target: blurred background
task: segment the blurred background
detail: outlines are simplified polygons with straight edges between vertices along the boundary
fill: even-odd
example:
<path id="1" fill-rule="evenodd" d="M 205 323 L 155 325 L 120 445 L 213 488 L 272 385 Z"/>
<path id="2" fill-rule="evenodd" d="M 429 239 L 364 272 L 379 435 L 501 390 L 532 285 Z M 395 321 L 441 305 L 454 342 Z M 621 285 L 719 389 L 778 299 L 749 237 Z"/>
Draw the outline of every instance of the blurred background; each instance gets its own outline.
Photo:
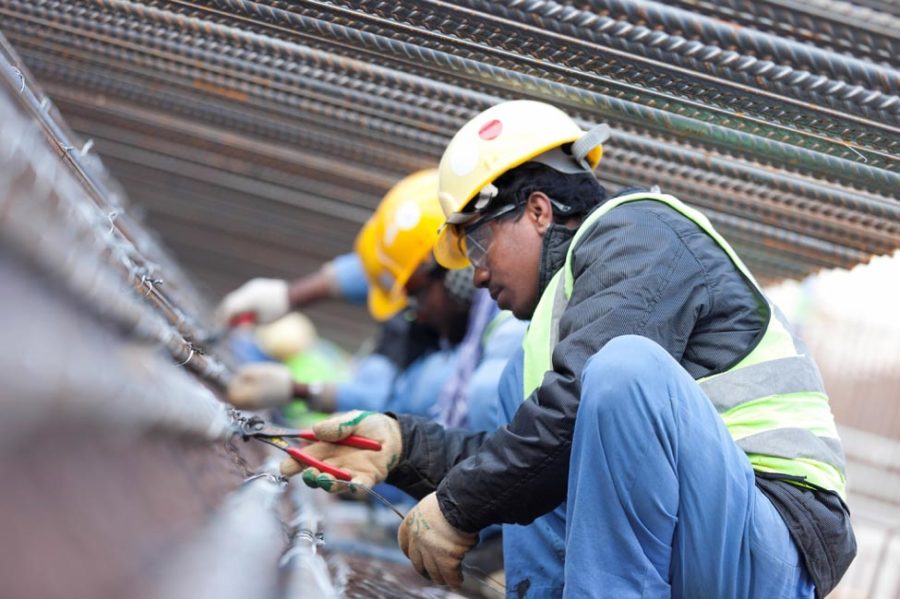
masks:
<path id="1" fill-rule="evenodd" d="M 211 318 L 217 299 L 253 276 L 297 278 L 352 248 L 357 233 L 388 188 L 413 170 L 435 166 L 448 139 L 468 118 L 502 99 L 531 98 L 556 104 L 584 124 L 608 122 L 613 132 L 597 174 L 607 188 L 654 184 L 705 211 L 800 330 L 820 364 L 848 457 L 849 498 L 861 551 L 834 597 L 900 597 L 900 198 L 900 5 L 894 0 L 553 1 L 421 0 L 0 0 L 0 368 L 0 581 L 8 597 L 275 596 L 441 597 L 450 593 L 428 585 L 394 554 L 352 544 L 370 517 L 255 473 L 272 466 L 261 446 L 234 438 L 231 417 L 217 397 L 235 364 Z M 363 307 L 328 301 L 307 311 L 321 335 L 348 361 L 377 329 Z M 463 593 L 497 596 L 477 585 Z"/>

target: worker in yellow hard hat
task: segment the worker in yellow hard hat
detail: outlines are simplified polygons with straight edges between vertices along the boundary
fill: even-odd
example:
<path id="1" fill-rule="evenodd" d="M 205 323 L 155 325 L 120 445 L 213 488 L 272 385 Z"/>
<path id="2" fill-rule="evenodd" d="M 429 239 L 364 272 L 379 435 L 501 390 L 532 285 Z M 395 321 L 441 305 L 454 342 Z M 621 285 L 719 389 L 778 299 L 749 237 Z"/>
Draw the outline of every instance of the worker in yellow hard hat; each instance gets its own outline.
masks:
<path id="1" fill-rule="evenodd" d="M 431 252 L 443 216 L 436 198 L 437 172 L 432 169 L 415 173 L 396 184 L 387 194 L 357 236 L 353 255 L 333 261 L 314 274 L 291 284 L 275 280 L 253 280 L 223 299 L 219 311 L 223 320 L 248 311 L 268 318 L 310 301 L 337 295 L 365 295 L 371 315 L 377 320 L 386 322 L 378 352 L 361 361 L 352 380 L 334 384 L 327 378 L 310 382 L 298 382 L 288 369 L 277 363 L 250 364 L 241 368 L 228 386 L 229 401 L 239 407 L 251 409 L 286 405 L 293 399 L 305 399 L 311 409 L 328 412 L 349 408 L 382 409 L 389 405 L 408 413 L 428 415 L 438 387 L 449 375 L 455 363 L 452 349 L 463 337 L 470 302 L 474 289 L 466 276 L 458 294 L 440 293 L 417 306 L 415 323 L 399 313 L 420 295 L 433 288 L 439 289 L 447 271 L 433 263 Z M 448 339 L 448 345 L 442 349 L 441 338 Z"/>
<path id="2" fill-rule="evenodd" d="M 671 196 L 648 188 L 628 188 L 610 196 L 594 175 L 608 131 L 603 125 L 585 130 L 559 108 L 536 101 L 511 101 L 494 106 L 474 117 L 456 133 L 441 158 L 439 187 L 445 222 L 434 252 L 439 262 L 450 268 L 473 265 L 475 284 L 489 290 L 500 306 L 531 320 L 519 355 L 511 359 L 500 383 L 501 405 L 509 423 L 490 434 L 445 428 L 399 415 L 349 413 L 316 425 L 320 440 L 306 450 L 365 481 L 386 480 L 422 499 L 407 515 L 399 531 L 400 545 L 418 571 L 439 583 L 461 584 L 461 561 L 483 526 L 503 522 L 504 534 L 507 593 L 523 597 L 821 597 L 833 590 L 857 551 L 845 498 L 844 458 L 828 400 L 815 364 L 734 250 L 703 214 Z M 381 439 L 387 451 L 343 451 L 331 443 L 352 433 Z"/>

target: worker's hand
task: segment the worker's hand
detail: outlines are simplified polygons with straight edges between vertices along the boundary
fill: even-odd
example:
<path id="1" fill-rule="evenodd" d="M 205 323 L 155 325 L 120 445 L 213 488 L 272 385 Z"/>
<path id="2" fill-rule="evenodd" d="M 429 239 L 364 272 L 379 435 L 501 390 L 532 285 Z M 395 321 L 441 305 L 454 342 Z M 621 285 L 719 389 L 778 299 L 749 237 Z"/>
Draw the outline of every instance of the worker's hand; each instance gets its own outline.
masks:
<path id="1" fill-rule="evenodd" d="M 293 396 L 293 389 L 294 385 L 292 375 L 287 366 L 279 363 L 255 363 L 242 366 L 228 383 L 227 390 L 227 402 L 241 409 L 258 410 L 288 404 Z"/>
<path id="2" fill-rule="evenodd" d="M 460 531 L 447 522 L 440 508 L 436 493 L 432 492 L 421 500 L 407 515 L 401 524 L 398 533 L 399 546 L 409 558 L 417 571 L 437 584 L 444 584 L 458 589 L 462 583 L 461 563 L 464 555 L 476 542 L 477 534 Z"/>
<path id="3" fill-rule="evenodd" d="M 330 465 L 349 472 L 352 478 L 349 484 L 338 484 L 333 476 L 305 466 L 290 458 L 283 461 L 280 469 L 283 476 L 291 476 L 303 470 L 302 479 L 309 487 L 321 488 L 329 492 L 349 491 L 360 495 L 365 492 L 360 486 L 370 487 L 385 480 L 390 470 L 399 462 L 402 446 L 401 433 L 399 423 L 391 417 L 375 412 L 353 411 L 337 415 L 314 425 L 313 430 L 320 441 L 303 448 L 303 452 Z M 355 434 L 381 442 L 381 450 L 375 451 L 339 445 L 332 443 Z"/>
<path id="4" fill-rule="evenodd" d="M 263 323 L 273 321 L 288 313 L 290 307 L 288 282 L 280 279 L 254 278 L 223 298 L 216 310 L 216 318 L 220 323 L 227 324 L 237 316 L 246 313 L 252 313 L 258 322 Z"/>

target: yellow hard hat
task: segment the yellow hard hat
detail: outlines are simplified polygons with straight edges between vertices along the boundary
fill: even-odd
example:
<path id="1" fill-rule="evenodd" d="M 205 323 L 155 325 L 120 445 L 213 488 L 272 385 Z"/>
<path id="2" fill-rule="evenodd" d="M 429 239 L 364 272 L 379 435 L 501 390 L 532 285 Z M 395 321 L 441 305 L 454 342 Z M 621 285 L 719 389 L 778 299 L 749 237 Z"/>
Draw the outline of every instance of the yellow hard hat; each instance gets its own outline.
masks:
<path id="1" fill-rule="evenodd" d="M 539 161 L 563 172 L 592 171 L 600 161 L 602 154 L 602 144 L 609 135 L 608 126 L 602 125 L 585 132 L 566 114 L 552 105 L 528 100 L 516 100 L 498 104 L 480 113 L 463 126 L 454 136 L 443 153 L 439 167 L 439 199 L 445 218 L 434 249 L 435 258 L 443 267 L 455 269 L 470 265 L 464 251 L 460 223 L 470 219 L 472 214 L 461 214 L 483 189 L 504 173 L 528 161 Z M 570 153 L 563 152 L 559 147 L 569 143 L 573 144 Z"/>
<path id="2" fill-rule="evenodd" d="M 435 168 L 414 173 L 397 183 L 385 196 L 372 216 L 357 236 L 355 250 L 361 260 L 369 283 L 368 306 L 373 317 L 378 320 L 387 320 L 407 305 L 406 284 L 415 271 L 431 254 L 440 227 L 444 219 L 437 197 L 438 172 Z"/>

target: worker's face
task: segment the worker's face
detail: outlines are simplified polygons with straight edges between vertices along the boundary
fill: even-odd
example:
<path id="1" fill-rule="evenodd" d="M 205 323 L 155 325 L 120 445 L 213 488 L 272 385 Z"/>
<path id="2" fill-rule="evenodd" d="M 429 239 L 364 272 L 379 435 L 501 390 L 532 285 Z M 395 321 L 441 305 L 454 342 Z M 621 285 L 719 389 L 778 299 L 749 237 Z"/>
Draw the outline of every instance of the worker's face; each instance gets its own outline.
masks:
<path id="1" fill-rule="evenodd" d="M 406 286 L 407 294 L 413 301 L 417 321 L 435 330 L 442 336 L 453 342 L 458 342 L 465 331 L 465 326 L 468 313 L 468 306 L 460 304 L 452 298 L 443 283 L 443 276 L 435 275 L 432 266 L 426 265 L 421 265 L 409 280 Z"/>
<path id="2" fill-rule="evenodd" d="M 539 266 L 544 234 L 552 221 L 551 205 L 546 195 L 540 192 L 534 192 L 527 201 L 523 213 L 511 218 L 502 218 L 483 225 L 492 228 L 489 243 L 484 249 L 486 253 L 474 270 L 474 282 L 476 286 L 487 289 L 501 308 L 511 310 L 518 319 L 530 319 L 538 302 Z"/>

